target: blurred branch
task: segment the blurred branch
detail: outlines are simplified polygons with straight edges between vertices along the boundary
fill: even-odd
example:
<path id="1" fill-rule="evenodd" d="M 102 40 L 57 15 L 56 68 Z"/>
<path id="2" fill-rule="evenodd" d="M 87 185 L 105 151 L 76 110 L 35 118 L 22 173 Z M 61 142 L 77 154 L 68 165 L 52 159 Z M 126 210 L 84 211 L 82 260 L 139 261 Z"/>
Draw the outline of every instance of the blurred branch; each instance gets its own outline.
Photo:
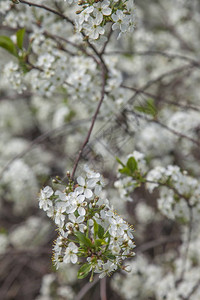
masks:
<path id="1" fill-rule="evenodd" d="M 148 118 L 146 116 L 139 114 L 134 111 L 127 110 L 127 112 L 133 114 L 139 118 L 143 119 L 150 123 L 154 123 L 159 125 L 164 128 L 168 131 L 175 135 L 180 137 L 181 138 L 186 139 L 190 141 L 195 144 L 195 145 L 200 146 L 200 141 L 194 139 L 186 135 L 171 128 L 157 120 Z"/>
<path id="2" fill-rule="evenodd" d="M 158 56 L 163 56 L 171 60 L 172 59 L 180 59 L 186 61 L 187 61 L 193 64 L 197 67 L 200 67 L 200 61 L 196 60 L 195 59 L 184 55 L 178 54 L 174 54 L 161 51 L 156 51 L 148 50 L 146 51 L 110 51 L 105 53 L 105 55 L 111 55 L 115 54 L 122 55 L 129 55 L 146 56 L 155 56 L 160 55 Z"/>
<path id="3" fill-rule="evenodd" d="M 101 279 L 100 282 L 100 294 L 101 300 L 107 300 L 106 289 L 106 277 L 105 277 Z"/>
<path id="4" fill-rule="evenodd" d="M 180 296 L 182 300 L 187 300 L 191 299 L 191 297 L 196 291 L 199 287 L 200 285 L 200 278 L 194 286 L 190 293 L 185 297 L 184 296 Z"/>
<path id="5" fill-rule="evenodd" d="M 105 55 L 106 54 L 105 51 L 108 44 L 110 40 L 111 36 L 113 32 L 112 28 L 111 26 L 108 34 L 107 39 L 107 40 L 104 44 L 104 45 L 100 53 L 100 57 L 101 56 L 104 54 Z"/>
<path id="6" fill-rule="evenodd" d="M 168 237 L 163 237 L 157 240 L 155 240 L 145 243 L 138 247 L 136 247 L 136 252 L 137 254 L 142 253 L 151 249 L 167 243 L 180 243 L 181 241 L 180 237 L 178 236 L 171 237 L 167 236 Z"/>
<path id="7" fill-rule="evenodd" d="M 6 279 L 0 289 L 0 294 L 2 298 L 0 299 L 6 299 L 6 296 L 11 286 L 15 280 L 19 275 L 22 270 L 28 262 L 30 259 L 30 257 L 23 257 L 23 261 L 19 261 L 19 263 L 16 267 L 16 265 L 13 266 L 11 273 L 10 271 Z"/>
<path id="8" fill-rule="evenodd" d="M 177 286 L 183 281 L 185 272 L 186 271 L 187 263 L 189 248 L 191 240 L 192 230 L 193 216 L 192 207 L 189 207 L 190 211 L 189 209 L 190 217 L 188 231 L 187 239 L 186 243 L 186 247 L 185 252 L 182 259 L 183 263 L 183 266 L 180 277 L 177 281 L 176 279 L 175 286 Z"/>
<path id="9" fill-rule="evenodd" d="M 21 152 L 10 160 L 3 168 L 1 171 L 0 175 L 0 179 L 2 177 L 4 173 L 13 162 L 18 159 L 23 157 L 25 155 L 31 150 L 32 150 L 34 146 L 42 142 L 50 136 L 51 136 L 66 128 L 67 127 L 80 126 L 78 125 L 86 123 L 90 121 L 90 119 L 81 119 L 83 120 L 74 121 L 70 122 L 52 130 L 48 131 L 34 139 L 25 150 Z"/>
<path id="10" fill-rule="evenodd" d="M 84 285 L 84 286 L 77 295 L 74 300 L 81 300 L 87 293 L 100 279 L 99 280 L 99 275 L 96 275 L 93 280 L 92 282 L 89 282 Z"/>
<path id="11" fill-rule="evenodd" d="M 122 84 L 121 86 L 122 88 L 131 90 L 136 92 L 140 94 L 144 94 L 145 96 L 150 97 L 157 100 L 162 100 L 162 101 L 172 105 L 177 106 L 181 108 L 188 109 L 196 111 L 200 111 L 200 107 L 190 105 L 186 104 L 182 104 L 177 102 L 171 101 L 164 99 L 165 98 L 160 99 L 160 96 L 158 96 L 154 94 L 147 92 L 144 91 L 144 90 L 133 87 L 129 87 L 125 85 Z"/>
<path id="12" fill-rule="evenodd" d="M 180 73 L 189 69 L 191 69 L 195 66 L 193 65 L 195 64 L 191 63 L 171 70 L 158 76 L 157 78 L 150 80 L 149 80 L 143 89 L 145 90 L 147 89 L 154 84 L 159 82 L 160 81 L 161 81 L 167 77 L 169 77 L 176 74 Z"/>
<path id="13" fill-rule="evenodd" d="M 21 4 L 25 4 L 26 5 L 35 7 L 43 9 L 52 13 L 59 16 L 60 17 L 65 20 L 72 24 L 74 27 L 74 22 L 66 16 L 59 12 L 51 8 L 44 5 L 40 5 L 35 3 L 23 0 L 18 0 Z"/>

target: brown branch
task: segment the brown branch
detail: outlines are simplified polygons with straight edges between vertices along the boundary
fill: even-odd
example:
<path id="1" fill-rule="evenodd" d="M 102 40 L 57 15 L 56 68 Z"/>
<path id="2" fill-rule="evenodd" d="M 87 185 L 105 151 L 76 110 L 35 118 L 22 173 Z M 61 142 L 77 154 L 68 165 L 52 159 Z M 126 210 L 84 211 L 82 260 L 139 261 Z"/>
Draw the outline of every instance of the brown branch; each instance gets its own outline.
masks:
<path id="1" fill-rule="evenodd" d="M 50 136 L 66 128 L 66 127 L 80 125 L 80 123 L 85 123 L 89 121 L 89 119 L 82 119 L 84 120 L 73 121 L 69 123 L 63 125 L 59 127 L 52 130 L 48 131 L 34 139 L 25 150 L 21 152 L 10 160 L 4 167 L 1 172 L 0 174 L 0 178 L 2 177 L 4 173 L 13 162 L 18 159 L 23 157 L 25 155 L 31 150 L 33 149 L 33 147 L 42 142 Z"/>
<path id="2" fill-rule="evenodd" d="M 194 286 L 190 293 L 186 296 L 180 296 L 182 300 L 189 300 L 191 297 L 196 291 L 199 287 L 200 285 L 200 278 Z"/>
<path id="3" fill-rule="evenodd" d="M 107 71 L 104 65 L 104 64 L 101 65 L 102 69 L 102 82 L 101 97 L 97 107 L 94 115 L 92 119 L 91 125 L 89 129 L 88 133 L 85 140 L 82 145 L 77 157 L 75 161 L 74 167 L 71 176 L 71 178 L 73 178 L 75 174 L 79 161 L 81 158 L 81 156 L 85 147 L 89 141 L 93 128 L 102 104 L 104 99 L 105 93 L 105 87 L 106 81 Z"/>
<path id="4" fill-rule="evenodd" d="M 52 13 L 59 16 L 60 17 L 65 20 L 72 24 L 74 27 L 74 22 L 69 18 L 61 13 L 44 5 L 40 5 L 35 3 L 23 0 L 18 0 L 20 3 L 25 4 L 29 6 L 32 6 L 43 9 Z"/>
<path id="5" fill-rule="evenodd" d="M 105 277 L 101 279 L 100 282 L 100 294 L 101 300 L 107 300 L 106 289 L 106 277 Z"/>
<path id="6" fill-rule="evenodd" d="M 92 58 L 95 62 L 96 63 L 99 65 L 101 64 L 99 60 L 93 55 L 87 52 L 89 51 L 85 50 L 83 46 L 82 45 L 78 45 L 65 38 L 61 37 L 57 35 L 53 35 L 47 32 L 44 32 L 44 36 L 45 35 L 50 38 L 53 39 L 58 39 L 78 49 L 84 53 L 88 56 Z M 103 61 L 102 62 L 105 66 L 105 62 Z M 99 56 L 98 52 L 96 52 L 98 56 Z"/>
<path id="7" fill-rule="evenodd" d="M 191 69 L 194 67 L 194 64 L 190 64 L 192 63 L 188 64 L 187 64 L 183 66 L 173 69 L 165 73 L 160 75 L 156 78 L 148 81 L 148 83 L 146 84 L 144 89 L 147 89 L 154 84 L 158 82 L 163 80 L 164 78 L 174 75 L 178 73 L 180 73 L 186 70 Z"/>
<path id="8" fill-rule="evenodd" d="M 129 87 L 125 85 L 122 84 L 121 87 L 125 89 L 131 90 L 141 94 L 143 94 L 149 97 L 153 98 L 157 100 L 160 100 L 160 97 L 156 95 L 149 92 L 145 92 L 144 90 L 133 87 Z M 169 104 L 180 107 L 186 109 L 188 109 L 196 111 L 200 111 L 200 107 L 190 105 L 186 104 L 183 104 L 172 101 L 167 100 L 163 98 L 162 97 L 162 101 L 163 101 Z"/>
<path id="9" fill-rule="evenodd" d="M 190 207 L 189 213 L 190 211 L 190 220 L 189 224 L 187 240 L 186 243 L 186 247 L 185 252 L 183 256 L 183 266 L 180 277 L 177 281 L 176 279 L 175 286 L 177 286 L 183 281 L 185 272 L 186 271 L 186 267 L 188 255 L 190 243 L 191 241 L 192 229 L 193 215 L 192 208 L 190 205 L 189 209 Z"/>
<path id="10" fill-rule="evenodd" d="M 154 123 L 159 125 L 164 128 L 168 131 L 175 135 L 180 137 L 181 138 L 186 139 L 197 145 L 198 147 L 200 146 L 200 142 L 199 141 L 192 138 L 186 135 L 171 128 L 157 120 L 153 119 L 150 119 L 144 116 L 133 111 L 127 110 L 127 112 L 131 113 L 138 117 L 139 118 L 145 119 L 147 121 L 151 123 Z"/>
<path id="11" fill-rule="evenodd" d="M 106 53 L 105 52 L 105 51 L 109 41 L 113 32 L 112 27 L 111 27 L 107 37 L 107 41 L 105 42 L 103 47 L 100 53 L 100 57 L 101 56 Z"/>
<path id="12" fill-rule="evenodd" d="M 158 181 L 149 180 L 145 179 L 145 183 L 151 183 L 158 184 L 160 186 L 164 186 L 174 191 L 175 194 L 181 198 L 185 199 L 188 204 L 188 202 L 189 198 L 184 195 L 180 194 L 176 188 L 170 185 L 166 182 L 165 183 Z"/>
<path id="13" fill-rule="evenodd" d="M 149 81 L 135 92 L 133 96 L 131 96 L 127 102 L 124 107 L 121 111 L 122 112 L 126 110 L 125 107 L 126 105 L 131 104 L 133 100 L 135 100 L 138 94 L 140 94 L 140 90 L 145 91 L 153 85 L 160 81 L 166 77 L 173 75 L 177 74 L 175 73 L 180 73 L 180 72 L 185 70 L 190 69 L 194 66 L 190 64 L 188 64 L 183 66 L 169 71 L 157 77 L 156 79 L 152 80 Z"/>
<path id="14" fill-rule="evenodd" d="M 161 51 L 156 51 L 148 50 L 146 51 L 110 51 L 105 53 L 105 55 L 111 55 L 115 54 L 124 55 L 130 55 L 147 56 L 158 55 L 163 56 L 169 59 L 179 59 L 183 60 L 188 61 L 198 67 L 200 67 L 200 61 L 198 61 L 190 57 L 184 55 L 178 54 L 173 54 Z"/>
<path id="15" fill-rule="evenodd" d="M 176 236 L 174 237 L 170 237 L 166 236 L 168 237 L 163 237 L 159 239 L 148 242 L 145 243 L 138 247 L 136 247 L 136 252 L 137 254 L 142 253 L 151 249 L 159 246 L 163 244 L 169 243 L 173 243 L 175 242 L 179 243 L 181 242 L 180 237 Z"/>
<path id="16" fill-rule="evenodd" d="M 15 280 L 19 275 L 23 269 L 30 259 L 30 257 L 25 257 L 22 262 L 20 262 L 18 266 L 14 266 L 12 270 L 8 275 L 5 281 L 0 290 L 0 292 L 2 299 L 6 299 L 7 298 L 6 296 L 10 288 Z"/>
<path id="17" fill-rule="evenodd" d="M 95 279 L 91 282 L 89 282 L 85 285 L 83 287 L 77 295 L 74 300 L 79 300 L 83 299 L 83 298 L 87 293 L 99 280 L 99 275 L 97 275 L 93 278 Z"/>

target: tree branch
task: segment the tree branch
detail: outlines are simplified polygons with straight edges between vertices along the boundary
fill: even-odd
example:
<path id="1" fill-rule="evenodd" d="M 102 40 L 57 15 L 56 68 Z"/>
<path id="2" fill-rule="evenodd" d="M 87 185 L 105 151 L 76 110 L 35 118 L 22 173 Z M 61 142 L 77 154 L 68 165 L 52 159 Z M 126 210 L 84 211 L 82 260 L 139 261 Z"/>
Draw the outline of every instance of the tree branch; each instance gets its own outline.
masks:
<path id="1" fill-rule="evenodd" d="M 71 178 L 73 178 L 75 174 L 79 161 L 81 158 L 82 153 L 85 147 L 89 141 L 93 128 L 102 104 L 104 99 L 105 93 L 105 87 L 106 81 L 107 71 L 105 68 L 104 64 L 102 64 L 102 84 L 101 97 L 97 107 L 94 115 L 92 119 L 91 125 L 90 127 L 87 135 L 85 141 L 84 141 L 82 146 L 75 161 L 74 167 L 71 176 Z"/>
<path id="2" fill-rule="evenodd" d="M 40 5 L 35 3 L 23 0 L 18 0 L 20 3 L 25 4 L 31 6 L 32 6 L 43 9 L 52 13 L 59 16 L 60 17 L 65 20 L 72 24 L 74 27 L 74 22 L 69 18 L 61 13 L 55 10 L 44 5 Z"/>

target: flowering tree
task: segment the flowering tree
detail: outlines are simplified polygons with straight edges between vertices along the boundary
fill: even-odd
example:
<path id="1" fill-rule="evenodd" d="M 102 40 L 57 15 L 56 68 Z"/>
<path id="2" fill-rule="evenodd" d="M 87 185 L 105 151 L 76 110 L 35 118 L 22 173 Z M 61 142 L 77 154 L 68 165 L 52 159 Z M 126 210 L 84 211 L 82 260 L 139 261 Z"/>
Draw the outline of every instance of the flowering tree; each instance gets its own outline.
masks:
<path id="1" fill-rule="evenodd" d="M 19 275 L 24 265 L 29 264 L 30 253 L 38 263 L 43 262 L 46 248 L 50 260 L 49 244 L 54 240 L 53 257 L 54 273 L 45 268 L 40 274 L 41 290 L 38 296 L 39 284 L 34 292 L 29 289 L 29 299 L 82 299 L 88 292 L 92 300 L 92 288 L 100 279 L 100 298 L 106 300 L 106 291 L 111 299 L 193 299 L 199 299 L 200 288 L 199 261 L 199 216 L 200 212 L 199 163 L 199 130 L 200 126 L 199 89 L 199 75 L 198 44 L 200 7 L 197 0 L 189 4 L 184 0 L 168 1 L 138 1 L 135 8 L 132 0 L 75 1 L 51 0 L 40 1 L 6 0 L 0 2 L 1 22 L 0 46 L 2 51 L 1 97 L 0 102 L 1 153 L 0 166 L 1 175 L 0 191 L 5 219 L 2 224 L 2 259 L 12 252 L 19 267 Z M 9 290 L 16 278 L 14 272 L 10 280 L 4 283 L 1 293 L 4 298 L 12 299 Z M 55 224 L 57 234 L 54 226 L 37 208 L 37 197 L 40 207 Z M 22 300 L 25 294 L 19 290 L 15 296 Z M 7 216 L 8 209 L 12 212 L 12 222 Z M 106 290 L 106 276 L 116 273 L 109 279 Z M 19 262 L 24 250 L 26 261 Z M 15 261 L 9 260 L 8 269 Z M 82 288 L 79 278 L 86 283 Z M 13 228 L 17 222 L 21 223 Z M 136 228 L 135 234 L 132 225 Z M 133 234 L 136 240 L 136 249 Z"/>

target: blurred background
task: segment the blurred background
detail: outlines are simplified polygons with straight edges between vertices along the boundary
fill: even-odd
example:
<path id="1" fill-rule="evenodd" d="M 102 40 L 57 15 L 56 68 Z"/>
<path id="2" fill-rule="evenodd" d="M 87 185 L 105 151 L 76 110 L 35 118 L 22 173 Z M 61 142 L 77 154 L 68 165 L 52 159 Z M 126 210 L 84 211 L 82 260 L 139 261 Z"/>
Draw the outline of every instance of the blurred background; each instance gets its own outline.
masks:
<path id="1" fill-rule="evenodd" d="M 126 192 L 119 176 L 116 156 L 125 162 L 128 155 L 135 151 L 142 152 L 146 158 L 148 170 L 160 166 L 176 165 L 199 181 L 200 169 L 200 104 L 200 53 L 199 49 L 200 31 L 200 2 L 196 0 L 191 1 L 181 0 L 156 0 L 152 1 L 136 0 L 136 27 L 133 33 L 125 35 L 118 41 L 115 33 L 111 36 L 103 57 L 112 70 L 114 80 L 108 84 L 108 95 L 103 105 L 89 143 L 84 151 L 77 172 L 77 177 L 82 171 L 82 166 L 86 163 L 105 177 L 107 194 L 115 210 L 135 228 L 136 257 L 127 262 L 132 268 L 131 274 L 117 272 L 106 280 L 107 300 L 150 300 L 200 300 L 200 241 L 198 219 L 170 218 L 158 206 L 159 190 L 149 194 L 144 185 L 130 192 L 128 202 L 126 196 Z M 68 264 L 56 271 L 51 261 L 53 241 L 58 237 L 54 224 L 38 206 L 38 193 L 43 186 L 52 184 L 52 180 L 57 175 L 64 178 L 67 170 L 71 171 L 77 154 L 86 136 L 98 98 L 99 77 L 89 58 L 82 57 L 76 48 L 64 42 L 59 44 L 46 34 L 58 34 L 77 44 L 80 42 L 69 25 L 58 18 L 44 11 L 20 4 L 16 6 L 9 1 L 0 1 L 0 34 L 8 36 L 14 41 L 17 30 L 26 27 L 24 45 L 26 49 L 32 40 L 32 53 L 29 72 L 24 77 L 20 71 L 15 69 L 16 58 L 4 49 L 0 48 L 0 252 L 0 299 L 5 300 L 63 300 L 98 299 L 105 300 L 102 295 L 104 289 L 97 276 L 93 283 L 88 283 L 88 278 L 81 280 L 76 279 L 77 266 Z M 85 74 L 90 74 L 88 85 L 92 95 L 87 98 L 86 93 L 76 99 L 76 92 L 57 84 L 56 88 L 36 80 L 40 75 L 40 69 L 31 65 L 38 61 L 39 56 L 46 52 L 52 53 L 57 49 L 64 49 L 62 55 L 67 57 L 55 71 L 73 82 L 78 83 L 87 79 Z M 49 1 L 43 3 L 68 15 L 74 14 L 75 8 L 62 1 Z M 77 68 L 81 68 L 82 63 L 87 70 L 80 79 L 71 67 L 72 63 Z M 46 33 L 39 31 L 43 26 Z M 67 65 L 63 72 L 61 65 Z M 143 112 L 139 111 L 138 107 L 143 107 Z M 56 79 L 48 79 L 52 83 Z M 82 71 L 78 69 L 79 76 Z M 74 56 L 69 54 L 74 51 Z"/>

